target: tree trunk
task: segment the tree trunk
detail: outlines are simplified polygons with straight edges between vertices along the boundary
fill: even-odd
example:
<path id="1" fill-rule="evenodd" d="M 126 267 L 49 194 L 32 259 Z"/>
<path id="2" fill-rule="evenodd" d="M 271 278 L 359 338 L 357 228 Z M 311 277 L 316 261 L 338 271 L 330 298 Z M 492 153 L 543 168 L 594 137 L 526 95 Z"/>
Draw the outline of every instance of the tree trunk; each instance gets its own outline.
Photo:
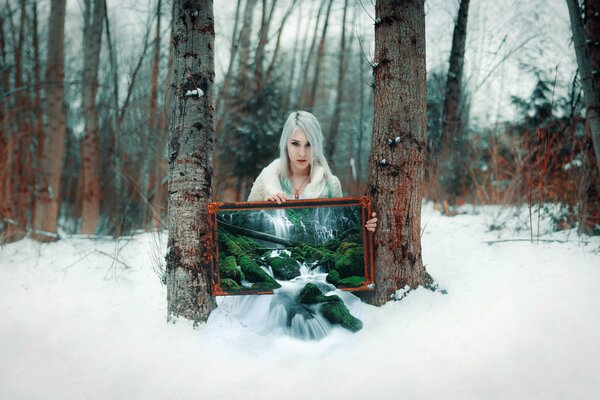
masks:
<path id="1" fill-rule="evenodd" d="M 192 3 L 186 0 L 175 0 L 173 6 L 173 43 L 174 47 L 173 86 L 174 95 L 171 120 L 169 147 L 169 225 L 168 252 L 166 259 L 168 315 L 173 316 L 182 316 L 196 322 L 205 321 L 216 304 L 210 293 L 210 263 L 211 251 L 209 243 L 208 203 L 211 198 L 212 160 L 214 140 L 214 30 L 213 5 L 211 0 Z"/>
<path id="2" fill-rule="evenodd" d="M 364 294 L 364 299 L 371 304 L 381 305 L 390 300 L 396 291 L 407 286 L 413 288 L 426 282 L 426 272 L 422 262 L 420 234 L 423 170 L 425 154 L 427 121 L 426 109 L 425 26 L 424 0 L 415 0 L 398 2 L 378 0 L 376 4 L 374 88 L 374 117 L 372 147 L 369 163 L 369 172 L 367 192 L 373 200 L 374 209 L 378 212 L 379 224 L 374 236 L 375 256 L 375 290 Z"/>
<path id="3" fill-rule="evenodd" d="M 155 226 L 157 225 L 151 221 L 158 219 L 160 222 L 160 205 L 156 203 L 156 199 L 157 187 L 159 179 L 158 174 L 160 173 L 157 167 L 163 158 L 164 148 L 160 145 L 164 142 L 161 139 L 162 133 L 158 131 L 157 121 L 158 117 L 158 83 L 161 35 L 160 29 L 162 0 L 158 0 L 156 12 L 157 20 L 154 43 L 154 50 L 152 66 L 150 107 L 149 135 L 151 146 L 149 146 L 150 151 L 144 155 L 145 164 L 144 166 L 147 171 L 148 177 L 148 181 L 145 187 L 145 192 L 148 203 L 148 209 L 144 215 L 144 226 L 151 224 Z"/>
<path id="4" fill-rule="evenodd" d="M 40 185 L 36 199 L 33 220 L 33 231 L 32 238 L 39 241 L 48 241 L 56 238 L 58 216 L 60 211 L 61 187 L 61 176 L 66 134 L 66 112 L 64 104 L 64 28 L 65 22 L 66 0 L 52 1 L 48 26 L 46 85 L 46 92 L 45 111 L 47 123 L 44 130 L 48 134 L 42 149 Z"/>
<path id="5" fill-rule="evenodd" d="M 578 67 L 580 80 L 583 88 L 586 111 L 586 117 L 589 123 L 596 160 L 600 160 L 600 95 L 598 91 L 600 83 L 600 78 L 599 74 L 593 75 L 593 71 L 600 71 L 600 50 L 594 43 L 600 41 L 600 18 L 593 14 L 600 12 L 600 2 L 592 0 L 586 1 L 587 31 L 587 35 L 581 15 L 581 11 L 578 0 L 566 0 L 569 12 L 574 45 Z M 596 167 L 600 172 L 600 161 L 598 161 Z M 588 40 L 591 45 L 586 44 Z"/>
<path id="6" fill-rule="evenodd" d="M 98 71 L 105 9 L 104 0 L 86 0 L 86 17 L 84 33 L 84 60 L 82 90 L 82 106 L 85 128 L 85 132 L 81 145 L 81 156 L 83 188 L 82 211 L 82 223 L 79 233 L 91 235 L 96 233 L 96 226 L 100 216 L 100 209 L 101 193 L 99 173 L 99 120 L 96 105 L 96 97 L 98 86 Z"/>
<path id="7" fill-rule="evenodd" d="M 265 76 L 264 72 L 265 56 L 266 45 L 268 44 L 268 35 L 273 15 L 277 0 L 272 0 L 270 11 L 267 14 L 267 0 L 263 0 L 262 7 L 262 14 L 261 25 L 259 33 L 259 40 L 255 54 L 255 65 L 252 91 L 257 92 L 259 91 L 263 83 Z"/>
<path id="8" fill-rule="evenodd" d="M 333 0 L 330 0 L 326 13 L 322 32 L 321 37 L 318 48 L 317 58 L 315 64 L 315 68 L 310 95 L 306 104 L 309 109 L 313 109 L 316 101 L 317 90 L 318 86 L 321 67 L 325 51 L 326 36 L 328 27 L 328 23 L 331 11 Z"/>
<path id="9" fill-rule="evenodd" d="M 325 2 L 321 0 L 318 11 L 311 43 L 308 53 L 304 67 L 302 78 L 299 85 L 299 98 L 296 103 L 298 108 L 304 108 L 308 102 L 309 92 L 307 85 L 308 80 L 308 76 L 311 65 L 311 61 L 314 54 L 318 36 L 318 28 Z"/>
<path id="10" fill-rule="evenodd" d="M 257 0 L 247 0 L 245 8 L 242 27 L 240 33 L 240 47 L 239 68 L 237 76 L 237 80 L 238 86 L 237 90 L 242 91 L 248 87 L 249 79 L 250 59 L 250 49 L 251 41 L 252 23 L 254 12 L 254 10 Z"/>
<path id="11" fill-rule="evenodd" d="M 437 160 L 435 161 L 438 167 L 434 169 L 437 176 L 439 189 L 438 200 L 442 201 L 446 200 L 452 203 L 456 202 L 455 196 L 457 188 L 453 187 L 454 181 L 464 174 L 460 165 L 461 160 L 458 155 L 459 147 L 459 137 L 462 133 L 462 117 L 461 96 L 468 14 L 469 0 L 461 0 L 453 34 L 452 45 L 446 84 L 441 135 Z"/>
<path id="12" fill-rule="evenodd" d="M 345 64 L 346 42 L 346 20 L 348 4 L 348 0 L 345 0 L 344 7 L 342 25 L 342 33 L 341 38 L 338 71 L 338 77 L 336 99 L 333 117 L 330 125 L 328 138 L 327 141 L 327 148 L 326 157 L 328 160 L 332 160 L 335 152 L 337 137 L 341 116 L 342 103 L 344 100 L 344 92 Z"/>

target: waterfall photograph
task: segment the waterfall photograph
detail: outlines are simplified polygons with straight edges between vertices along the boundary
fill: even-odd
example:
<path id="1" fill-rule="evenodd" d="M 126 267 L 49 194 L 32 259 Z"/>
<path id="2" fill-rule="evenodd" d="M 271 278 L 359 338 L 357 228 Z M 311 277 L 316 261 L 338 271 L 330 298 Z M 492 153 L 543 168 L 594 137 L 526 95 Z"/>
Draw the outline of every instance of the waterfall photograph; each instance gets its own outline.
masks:
<path id="1" fill-rule="evenodd" d="M 216 241 L 214 281 L 213 290 L 216 294 L 266 294 L 285 285 L 301 288 L 308 282 L 328 283 L 338 288 L 348 290 L 366 290 L 372 281 L 369 238 L 363 225 L 363 216 L 365 212 L 358 199 L 353 203 L 341 205 L 332 204 L 316 207 L 306 204 L 289 204 L 280 208 L 224 210 L 216 211 Z"/>

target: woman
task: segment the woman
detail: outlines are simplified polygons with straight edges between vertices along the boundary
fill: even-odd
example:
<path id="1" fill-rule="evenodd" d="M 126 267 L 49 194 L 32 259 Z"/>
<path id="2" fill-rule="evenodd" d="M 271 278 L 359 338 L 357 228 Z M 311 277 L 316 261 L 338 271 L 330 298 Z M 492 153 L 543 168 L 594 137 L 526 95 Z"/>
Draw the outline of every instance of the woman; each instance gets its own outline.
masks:
<path id="1" fill-rule="evenodd" d="M 323 153 L 323 136 L 320 125 L 314 115 L 305 111 L 296 111 L 289 116 L 284 126 L 279 145 L 280 157 L 264 168 L 254 182 L 248 201 L 274 201 L 280 204 L 289 199 L 304 199 L 342 197 L 342 191 L 339 179 L 332 174 Z M 312 317 L 302 317 L 302 313 L 292 319 L 292 327 L 285 327 L 291 315 L 301 309 L 299 302 L 299 289 L 285 290 L 281 288 L 272 296 L 231 296 L 221 300 L 219 306 L 210 316 L 207 322 L 209 326 L 216 329 L 215 333 L 221 336 L 238 337 L 240 328 L 247 332 L 257 332 L 259 337 L 266 333 L 281 332 L 304 339 L 318 339 L 328 334 L 324 323 L 311 323 Z M 338 295 L 354 316 L 360 315 L 361 307 L 360 299 L 349 292 L 338 291 Z M 367 229 L 372 232 L 376 230 L 377 219 L 374 212 L 372 217 L 366 224 Z"/>
<path id="2" fill-rule="evenodd" d="M 254 182 L 248 201 L 275 201 L 280 204 L 288 199 L 305 199 L 342 197 L 342 191 L 339 179 L 332 174 L 323 153 L 323 135 L 319 122 L 313 114 L 305 111 L 297 111 L 290 114 L 283 128 L 279 144 L 280 157 L 264 168 Z M 366 226 L 369 231 L 375 232 L 377 221 L 373 212 L 373 218 L 367 221 Z"/>

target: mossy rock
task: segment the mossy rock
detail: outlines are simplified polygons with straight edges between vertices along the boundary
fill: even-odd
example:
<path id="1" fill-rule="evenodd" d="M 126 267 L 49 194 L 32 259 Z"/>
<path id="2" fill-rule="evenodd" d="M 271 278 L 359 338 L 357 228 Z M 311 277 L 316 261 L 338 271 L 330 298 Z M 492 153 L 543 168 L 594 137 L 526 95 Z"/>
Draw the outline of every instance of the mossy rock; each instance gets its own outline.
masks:
<path id="1" fill-rule="evenodd" d="M 300 304 L 315 304 L 329 302 L 342 302 L 341 298 L 337 295 L 325 296 L 321 291 L 316 285 L 311 283 L 307 283 L 303 288 L 300 293 Z"/>
<path id="2" fill-rule="evenodd" d="M 300 261 L 315 261 L 322 265 L 329 263 L 333 263 L 334 255 L 323 246 L 313 246 L 305 244 L 300 245 L 302 246 L 295 247 L 292 251 L 292 257 Z"/>
<path id="3" fill-rule="evenodd" d="M 229 278 L 228 278 L 222 278 L 220 282 L 221 288 L 225 290 L 238 290 L 243 288 L 234 280 Z"/>
<path id="4" fill-rule="evenodd" d="M 326 281 L 338 287 L 358 287 L 362 286 L 365 281 L 365 276 L 352 276 L 344 278 L 341 278 L 339 272 L 333 269 L 326 277 Z"/>
<path id="5" fill-rule="evenodd" d="M 335 238 L 327 242 L 324 246 L 327 250 L 334 252 L 339 248 L 341 243 L 345 242 L 349 243 L 353 243 L 357 245 L 362 247 L 362 234 L 359 228 L 355 227 L 340 234 Z"/>
<path id="6" fill-rule="evenodd" d="M 237 265 L 236 260 L 234 256 L 228 256 L 220 260 L 220 273 L 221 279 L 228 278 L 233 280 L 239 284 L 241 284 L 244 279 L 245 281 L 245 277 L 241 269 Z"/>
<path id="7" fill-rule="evenodd" d="M 285 280 L 290 280 L 296 277 L 300 276 L 300 267 L 295 259 L 291 257 L 284 253 L 279 256 L 267 258 L 267 262 L 271 267 L 273 271 L 274 276 L 278 279 Z"/>
<path id="8" fill-rule="evenodd" d="M 351 315 L 349 311 L 343 302 L 328 302 L 321 305 L 320 311 L 325 318 L 332 324 L 337 324 L 353 332 L 356 332 L 362 329 L 363 325 L 361 320 Z"/>
<path id="9" fill-rule="evenodd" d="M 263 283 L 268 284 L 269 287 L 260 287 L 267 289 L 272 289 L 281 287 L 270 275 L 263 270 L 261 268 L 254 260 L 247 256 L 242 256 L 239 260 L 239 264 L 243 273 L 248 281 L 255 283 Z"/>
<path id="10" fill-rule="evenodd" d="M 341 249 L 334 254 L 334 266 L 333 268 L 339 272 L 341 278 L 364 275 L 364 252 L 362 246 L 354 246 L 350 247 L 347 247 L 346 250 Z"/>
<path id="11" fill-rule="evenodd" d="M 260 244 L 250 239 L 232 234 L 221 228 L 218 233 L 219 235 L 219 247 L 221 251 L 225 250 L 227 254 L 224 255 L 233 255 L 239 258 L 243 256 L 257 256 L 257 250 L 262 248 Z"/>
<path id="12" fill-rule="evenodd" d="M 282 286 L 275 281 L 271 281 L 273 282 L 258 282 L 254 283 L 251 287 L 253 289 L 262 289 L 269 290 L 276 289 L 281 287 Z"/>

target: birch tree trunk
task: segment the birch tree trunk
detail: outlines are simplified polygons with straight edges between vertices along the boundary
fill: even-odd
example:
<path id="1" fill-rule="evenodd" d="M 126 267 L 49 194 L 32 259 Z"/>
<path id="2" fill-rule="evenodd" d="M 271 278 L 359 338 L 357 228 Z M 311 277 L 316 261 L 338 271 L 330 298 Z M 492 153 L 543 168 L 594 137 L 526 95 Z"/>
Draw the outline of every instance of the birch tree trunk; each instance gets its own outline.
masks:
<path id="1" fill-rule="evenodd" d="M 99 123 L 98 114 L 96 106 L 96 97 L 98 86 L 98 71 L 105 9 L 104 0 L 86 0 L 86 17 L 84 33 L 84 59 L 82 93 L 82 105 L 85 128 L 85 132 L 81 146 L 81 155 L 83 188 L 82 209 L 82 224 L 79 233 L 86 234 L 95 234 L 97 222 L 100 216 L 100 209 L 101 193 L 99 173 L 99 133 L 98 129 Z"/>
<path id="2" fill-rule="evenodd" d="M 380 306 L 390 300 L 396 291 L 408 285 L 413 288 L 426 282 L 426 274 L 421 255 L 420 225 L 423 173 L 425 155 L 427 122 L 426 109 L 425 26 L 424 0 L 408 0 L 400 3 L 390 0 L 378 0 L 376 4 L 374 88 L 374 119 L 371 155 L 369 159 L 367 193 L 372 199 L 379 218 L 377 231 L 374 236 L 375 256 L 375 290 L 362 295 L 367 302 Z"/>
<path id="3" fill-rule="evenodd" d="M 169 162 L 169 234 L 166 260 L 168 315 L 185 317 L 196 322 L 205 321 L 216 305 L 210 293 L 210 260 L 208 210 L 207 205 L 211 198 L 212 160 L 214 141 L 214 34 L 213 2 L 209 0 L 201 1 L 175 0 L 173 6 L 173 39 L 174 53 L 173 76 L 173 105 L 170 125 Z"/>
<path id="4" fill-rule="evenodd" d="M 50 241 L 56 238 L 58 216 L 60 211 L 61 187 L 61 175 L 65 144 L 66 132 L 66 112 L 64 104 L 64 32 L 66 5 L 66 0 L 51 1 L 51 7 L 48 26 L 47 51 L 46 90 L 45 113 L 47 122 L 44 126 L 46 134 L 46 138 L 41 152 L 42 156 L 40 162 L 41 168 L 39 189 L 37 193 L 33 215 L 33 232 L 31 236 L 34 240 L 43 241 Z"/>

